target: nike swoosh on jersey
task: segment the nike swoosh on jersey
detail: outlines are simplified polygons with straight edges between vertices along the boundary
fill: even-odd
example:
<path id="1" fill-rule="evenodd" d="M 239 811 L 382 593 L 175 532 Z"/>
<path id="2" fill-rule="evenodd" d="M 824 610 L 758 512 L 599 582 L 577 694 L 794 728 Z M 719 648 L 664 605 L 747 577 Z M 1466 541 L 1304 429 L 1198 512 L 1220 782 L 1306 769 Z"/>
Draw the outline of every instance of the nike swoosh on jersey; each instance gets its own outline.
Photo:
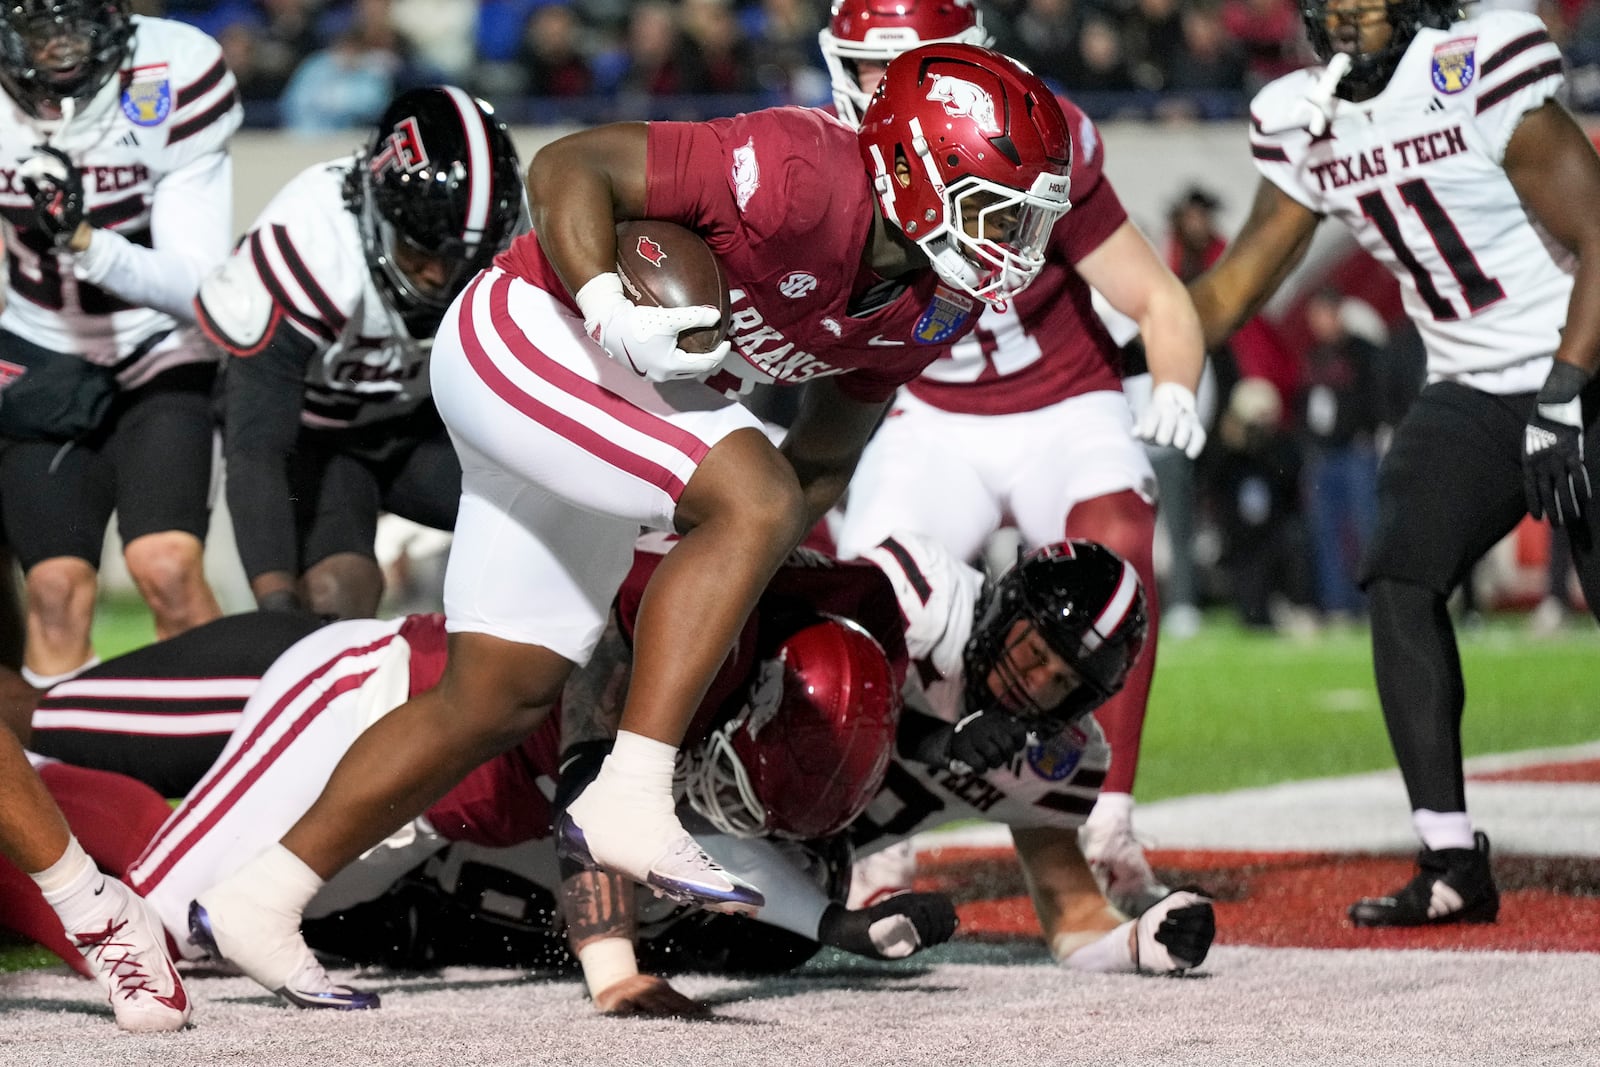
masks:
<path id="1" fill-rule="evenodd" d="M 903 346 L 907 343 L 903 340 L 887 339 L 879 335 L 874 335 L 868 342 L 869 346 L 876 346 L 880 347 L 893 346 Z"/>

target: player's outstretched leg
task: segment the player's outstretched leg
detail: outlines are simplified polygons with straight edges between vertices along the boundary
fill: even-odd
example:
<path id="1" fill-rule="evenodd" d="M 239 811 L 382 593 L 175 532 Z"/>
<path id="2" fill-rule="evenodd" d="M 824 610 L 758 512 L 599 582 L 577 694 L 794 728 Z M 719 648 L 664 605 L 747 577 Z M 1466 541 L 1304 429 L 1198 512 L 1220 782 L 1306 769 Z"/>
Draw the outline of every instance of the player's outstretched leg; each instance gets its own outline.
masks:
<path id="1" fill-rule="evenodd" d="M 1423 849 L 1418 854 L 1418 874 L 1392 896 L 1362 899 L 1349 907 L 1348 915 L 1357 926 L 1417 926 L 1456 923 L 1492 923 L 1498 916 L 1499 896 L 1489 863 L 1489 842 L 1485 833 L 1478 831 L 1475 835 L 1475 848 Z"/>
<path id="2" fill-rule="evenodd" d="M 334 983 L 305 942 L 299 928 L 300 913 L 319 883 L 312 881 L 310 891 L 291 896 L 298 904 L 290 911 L 272 902 L 284 899 L 278 883 L 316 878 L 296 856 L 281 845 L 277 845 L 204 893 L 189 906 L 190 937 L 212 957 L 233 963 L 244 973 L 294 1007 L 345 1010 L 377 1009 L 380 1005 L 379 996 Z"/>
<path id="3" fill-rule="evenodd" d="M 131 1032 L 156 1032 L 182 1029 L 191 1018 L 191 1003 L 166 948 L 166 933 L 157 915 L 142 898 L 117 879 L 102 875 L 92 900 L 80 899 L 73 910 L 82 914 L 66 931 L 108 993 L 118 1027 Z"/>
<path id="4" fill-rule="evenodd" d="M 556 820 L 556 846 L 559 854 L 583 866 L 603 867 L 648 886 L 663 897 L 725 913 L 752 914 L 766 903 L 761 891 L 723 869 L 685 832 L 671 805 L 672 747 L 623 730 L 595 780 L 586 786 Z"/>

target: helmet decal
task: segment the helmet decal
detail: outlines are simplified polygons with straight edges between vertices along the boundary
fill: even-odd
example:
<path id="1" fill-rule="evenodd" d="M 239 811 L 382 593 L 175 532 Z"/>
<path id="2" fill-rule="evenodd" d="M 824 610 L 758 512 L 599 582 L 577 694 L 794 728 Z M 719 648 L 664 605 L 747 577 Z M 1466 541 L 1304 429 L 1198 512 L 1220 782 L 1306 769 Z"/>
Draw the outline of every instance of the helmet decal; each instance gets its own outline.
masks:
<path id="1" fill-rule="evenodd" d="M 420 130 L 415 116 L 408 116 L 395 124 L 392 131 L 384 141 L 382 150 L 375 154 L 369 162 L 369 166 L 374 175 L 380 175 L 392 168 L 408 173 L 414 173 L 427 168 L 430 162 L 421 138 Z"/>
<path id="2" fill-rule="evenodd" d="M 943 103 L 946 115 L 970 118 L 981 132 L 991 136 L 999 136 L 1003 131 L 997 119 L 994 100 L 988 93 L 970 81 L 947 75 L 934 75 L 927 99 Z"/>

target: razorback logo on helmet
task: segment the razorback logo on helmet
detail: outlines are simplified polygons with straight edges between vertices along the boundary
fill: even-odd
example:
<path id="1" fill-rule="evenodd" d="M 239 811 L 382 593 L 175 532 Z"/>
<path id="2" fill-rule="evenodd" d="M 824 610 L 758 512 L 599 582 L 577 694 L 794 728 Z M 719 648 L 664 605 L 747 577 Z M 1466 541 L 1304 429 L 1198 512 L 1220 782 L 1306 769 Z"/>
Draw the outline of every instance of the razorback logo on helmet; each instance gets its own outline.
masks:
<path id="1" fill-rule="evenodd" d="M 416 173 L 429 165 L 429 158 L 421 137 L 419 124 L 413 115 L 398 122 L 384 142 L 382 149 L 371 157 L 370 166 L 373 175 L 379 175 L 392 168 L 407 173 Z"/>
<path id="2" fill-rule="evenodd" d="M 637 239 L 636 253 L 655 267 L 660 268 L 667 257 L 665 252 L 659 244 L 646 235 L 642 235 Z"/>
<path id="3" fill-rule="evenodd" d="M 927 99 L 941 103 L 946 113 L 953 117 L 966 117 L 971 119 L 985 135 L 998 136 L 1002 131 L 998 121 L 996 107 L 990 94 L 972 82 L 949 75 L 935 74 Z"/>

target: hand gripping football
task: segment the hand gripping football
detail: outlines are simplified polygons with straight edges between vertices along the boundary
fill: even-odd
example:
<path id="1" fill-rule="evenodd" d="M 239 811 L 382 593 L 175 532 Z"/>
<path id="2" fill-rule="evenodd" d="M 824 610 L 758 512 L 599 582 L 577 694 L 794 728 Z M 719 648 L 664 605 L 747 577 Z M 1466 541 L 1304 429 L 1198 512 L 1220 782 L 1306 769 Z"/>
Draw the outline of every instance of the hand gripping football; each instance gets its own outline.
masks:
<path id="1" fill-rule="evenodd" d="M 687 330 L 680 335 L 679 346 L 684 352 L 707 353 L 726 337 L 731 307 L 726 279 L 716 255 L 695 232 L 675 223 L 658 220 L 621 221 L 617 226 L 617 269 L 626 295 L 637 304 L 662 307 L 711 306 L 718 308 L 721 316 L 718 326 Z"/>

